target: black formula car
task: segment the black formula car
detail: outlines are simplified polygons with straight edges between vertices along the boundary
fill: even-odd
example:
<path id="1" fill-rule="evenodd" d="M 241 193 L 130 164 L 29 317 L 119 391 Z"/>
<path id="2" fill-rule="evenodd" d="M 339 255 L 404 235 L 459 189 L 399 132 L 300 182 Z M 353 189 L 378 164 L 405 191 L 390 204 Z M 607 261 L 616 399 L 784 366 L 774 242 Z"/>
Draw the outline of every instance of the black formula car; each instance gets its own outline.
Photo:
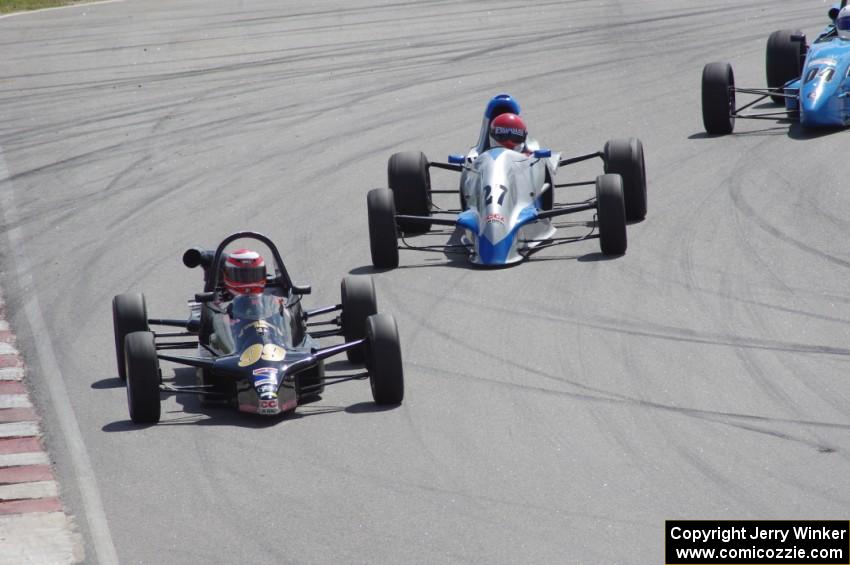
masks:
<path id="1" fill-rule="evenodd" d="M 113 315 L 117 364 L 120 377 L 126 380 L 129 411 L 133 423 L 154 423 L 159 421 L 161 412 L 161 393 L 195 393 L 205 401 L 234 405 L 239 411 L 268 415 L 291 412 L 299 405 L 319 399 L 326 386 L 352 380 L 370 379 L 373 398 L 377 404 L 400 404 L 404 394 L 402 359 L 396 322 L 391 315 L 377 313 L 375 291 L 371 276 L 348 276 L 342 279 L 340 304 L 309 310 L 302 308 L 301 297 L 311 292 L 310 286 L 293 283 L 275 245 L 265 236 L 252 232 L 237 232 L 225 238 L 215 251 L 194 248 L 184 252 L 183 261 L 188 268 L 202 267 L 204 272 L 204 291 L 194 295 L 187 320 L 148 318 L 144 294 L 120 294 L 113 299 Z M 263 243 L 272 253 L 274 272 L 267 275 L 263 293 L 232 296 L 223 284 L 222 275 L 227 246 L 239 239 L 252 239 Z M 198 385 L 181 386 L 163 380 L 159 361 L 169 361 L 197 368 Z M 351 362 L 365 364 L 366 371 L 326 378 L 323 360 L 345 352 Z M 344 343 L 322 347 L 317 340 L 333 336 L 343 336 Z M 182 329 L 175 332 L 152 332 L 150 326 L 169 326 Z M 174 355 L 171 350 L 196 350 L 193 356 Z"/>

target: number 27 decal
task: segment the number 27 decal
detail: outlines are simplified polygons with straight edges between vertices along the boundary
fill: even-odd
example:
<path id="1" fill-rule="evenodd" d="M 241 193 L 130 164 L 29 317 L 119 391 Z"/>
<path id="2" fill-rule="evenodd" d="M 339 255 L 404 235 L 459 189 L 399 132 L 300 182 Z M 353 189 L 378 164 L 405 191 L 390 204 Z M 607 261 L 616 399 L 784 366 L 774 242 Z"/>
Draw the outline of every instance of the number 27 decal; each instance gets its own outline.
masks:
<path id="1" fill-rule="evenodd" d="M 488 185 L 484 187 L 485 201 L 486 204 L 492 204 L 495 196 L 497 200 L 497 204 L 501 206 L 503 203 L 507 190 L 505 187 L 500 185 L 495 188 L 496 194 L 492 193 L 494 192 L 491 186 Z"/>

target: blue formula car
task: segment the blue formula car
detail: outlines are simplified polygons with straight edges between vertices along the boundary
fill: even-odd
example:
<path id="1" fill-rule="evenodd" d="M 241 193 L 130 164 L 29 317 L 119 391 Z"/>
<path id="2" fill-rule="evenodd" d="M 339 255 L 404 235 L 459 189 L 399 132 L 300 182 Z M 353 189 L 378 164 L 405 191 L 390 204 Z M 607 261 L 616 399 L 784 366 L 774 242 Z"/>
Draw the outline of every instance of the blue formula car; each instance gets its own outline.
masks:
<path id="1" fill-rule="evenodd" d="M 430 162 L 423 153 L 411 151 L 392 154 L 388 164 L 388 188 L 374 189 L 367 194 L 367 204 L 372 264 L 378 268 L 396 268 L 399 263 L 399 249 L 463 253 L 474 266 L 503 266 L 521 262 L 537 251 L 546 247 L 597 236 L 604 255 L 623 255 L 626 250 L 626 222 L 643 220 L 646 214 L 646 178 L 642 143 L 634 138 L 609 140 L 602 151 L 569 158 L 540 147 L 538 142 L 529 137 L 517 101 L 504 93 L 491 99 L 486 107 L 478 141 L 466 154 L 451 155 L 446 163 Z M 603 161 L 604 173 L 592 180 L 555 184 L 556 175 L 564 166 L 597 158 Z M 551 222 L 554 218 L 583 211 L 595 212 L 595 221 L 575 223 L 583 229 L 575 237 L 555 237 L 558 226 Z M 432 189 L 430 172 L 433 168 L 460 172 L 459 188 L 446 190 Z M 595 186 L 594 196 L 567 203 L 555 203 L 555 188 Z M 459 208 L 443 208 L 435 204 L 433 197 L 441 192 L 459 195 Z M 448 243 L 427 245 L 410 237 L 428 234 L 443 236 L 452 233 Z"/>
<path id="2" fill-rule="evenodd" d="M 766 57 L 767 89 L 736 87 L 731 65 L 724 62 L 709 63 L 704 68 L 702 78 L 702 114 L 705 128 L 708 134 L 724 135 L 733 131 L 736 118 L 749 119 L 787 119 L 799 122 L 803 127 L 845 127 L 850 123 L 850 11 L 846 0 L 829 8 L 828 16 L 832 21 L 809 47 L 803 33 L 798 30 L 780 30 L 771 34 L 767 42 Z M 783 110 L 753 113 L 746 111 L 768 97 L 775 103 L 785 105 Z M 742 106 L 736 106 L 736 94 L 752 95 L 757 97 Z"/>

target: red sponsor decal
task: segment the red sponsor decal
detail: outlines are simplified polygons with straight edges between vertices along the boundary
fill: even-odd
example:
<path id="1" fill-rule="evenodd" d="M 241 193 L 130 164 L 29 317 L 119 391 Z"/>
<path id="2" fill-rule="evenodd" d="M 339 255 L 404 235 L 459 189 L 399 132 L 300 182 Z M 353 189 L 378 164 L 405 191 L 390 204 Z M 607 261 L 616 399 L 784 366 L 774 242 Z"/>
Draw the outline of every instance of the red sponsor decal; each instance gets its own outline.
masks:
<path id="1" fill-rule="evenodd" d="M 496 213 L 492 214 L 489 214 L 486 218 L 486 223 L 497 222 L 504 224 L 505 222 L 505 218 L 503 215 Z"/>
<path id="2" fill-rule="evenodd" d="M 272 415 L 280 413 L 280 407 L 276 398 L 269 400 L 260 400 L 259 403 L 258 414 L 267 415 Z"/>

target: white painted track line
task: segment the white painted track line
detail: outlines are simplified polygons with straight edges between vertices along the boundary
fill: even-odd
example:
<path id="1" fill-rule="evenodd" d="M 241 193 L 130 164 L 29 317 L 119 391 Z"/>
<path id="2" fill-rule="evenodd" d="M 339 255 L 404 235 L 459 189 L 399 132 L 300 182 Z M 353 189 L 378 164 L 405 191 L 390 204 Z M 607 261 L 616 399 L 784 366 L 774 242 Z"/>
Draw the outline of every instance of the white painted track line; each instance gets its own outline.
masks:
<path id="1" fill-rule="evenodd" d="M 36 452 L 27 452 L 4 454 L 0 454 L 0 468 L 7 467 L 29 465 L 46 465 L 50 464 L 50 460 L 48 454 L 42 451 Z"/>
<path id="2" fill-rule="evenodd" d="M 38 424 L 34 422 L 13 422 L 9 423 L 4 423 L 0 424 L 0 438 L 24 437 L 37 436 L 39 435 L 39 431 Z"/>
<path id="3" fill-rule="evenodd" d="M 49 481 L 43 481 L 19 483 L 4 485 L 0 485 L 0 500 L 12 500 L 58 497 L 58 486 L 56 481 L 51 480 Z"/>
<path id="4" fill-rule="evenodd" d="M 80 562 L 82 555 L 74 555 L 75 549 L 80 546 L 68 529 L 68 517 L 61 512 L 0 516 L 0 565 L 55 565 Z M 38 558 L 27 552 L 26 548 L 35 546 L 40 548 Z M 8 539 L 13 539 L 17 543 L 7 543 Z"/>
<path id="5" fill-rule="evenodd" d="M 21 394 L 15 394 L 13 395 L 0 395 L 0 409 L 11 408 L 27 408 L 32 406 L 32 405 L 27 395 Z"/>
<path id="6" fill-rule="evenodd" d="M 117 565 L 119 562 L 106 518 L 95 475 L 65 384 L 50 338 L 50 333 L 46 323 L 36 294 L 31 292 L 23 306 L 24 313 L 33 335 L 42 336 L 38 350 L 38 358 L 43 377 L 58 421 L 61 435 L 67 446 L 82 501 L 96 559 L 100 565 Z M 2 148 L 0 146 L 0 206 L 6 226 L 15 226 L 8 231 L 9 256 L 13 259 L 16 276 L 22 288 L 32 287 L 32 266 L 24 249 L 26 239 L 20 227 L 9 173 Z M 27 435 L 38 435 L 38 427 L 33 424 L 35 431 Z"/>
<path id="7" fill-rule="evenodd" d="M 9 367 L 0 369 L 0 381 L 19 381 L 23 379 L 24 372 L 22 368 L 14 367 Z"/>

